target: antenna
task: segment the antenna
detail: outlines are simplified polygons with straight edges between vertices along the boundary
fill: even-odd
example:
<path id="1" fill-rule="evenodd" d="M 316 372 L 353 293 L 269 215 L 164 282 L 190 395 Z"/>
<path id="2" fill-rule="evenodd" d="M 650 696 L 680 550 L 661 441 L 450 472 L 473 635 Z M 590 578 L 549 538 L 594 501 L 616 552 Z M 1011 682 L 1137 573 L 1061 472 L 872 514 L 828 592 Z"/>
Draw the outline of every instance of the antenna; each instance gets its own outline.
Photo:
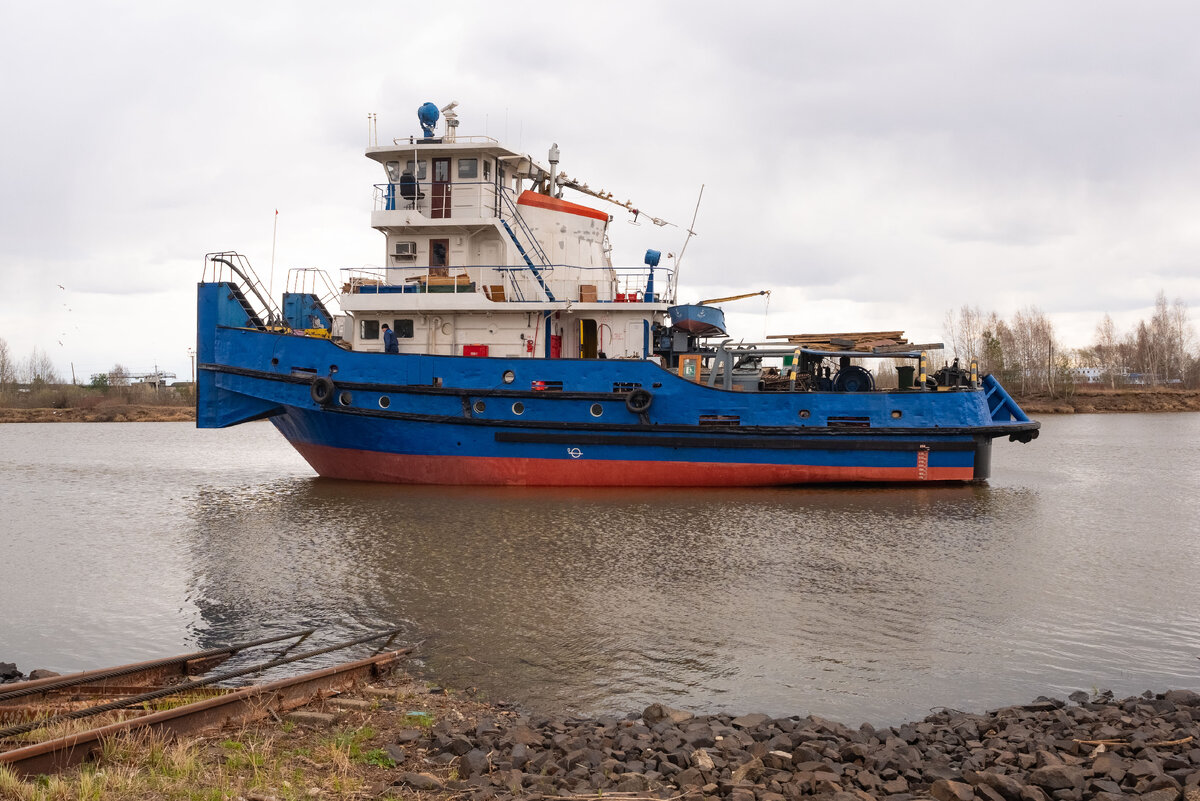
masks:
<path id="1" fill-rule="evenodd" d="M 672 284 L 671 291 L 673 297 L 676 290 L 677 290 L 680 267 L 687 246 L 691 238 L 696 235 L 694 229 L 705 186 L 702 183 L 691 223 L 688 228 L 685 241 L 676 260 L 674 272 L 672 276 Z"/>

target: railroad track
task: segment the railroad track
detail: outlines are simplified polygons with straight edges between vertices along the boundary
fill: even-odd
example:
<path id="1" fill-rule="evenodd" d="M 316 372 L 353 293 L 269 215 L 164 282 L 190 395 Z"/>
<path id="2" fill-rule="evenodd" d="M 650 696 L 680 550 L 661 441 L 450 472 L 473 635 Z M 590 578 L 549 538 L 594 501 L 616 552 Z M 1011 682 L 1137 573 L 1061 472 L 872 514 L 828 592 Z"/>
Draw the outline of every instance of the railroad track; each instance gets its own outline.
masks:
<path id="1" fill-rule="evenodd" d="M 168 658 L 0 686 L 0 763 L 19 775 L 50 774 L 91 759 L 100 749 L 103 739 L 133 729 L 156 729 L 171 735 L 189 734 L 238 722 L 248 722 L 294 709 L 389 672 L 411 649 L 388 650 L 400 632 L 399 628 L 377 632 L 315 649 L 292 653 L 314 633 L 312 629 Z M 289 664 L 382 641 L 370 656 L 278 680 L 236 688 L 216 686 Z M 234 655 L 280 644 L 286 645 L 268 659 L 239 668 L 212 672 Z M 75 731 L 76 721 L 108 721 L 101 724 Z"/>

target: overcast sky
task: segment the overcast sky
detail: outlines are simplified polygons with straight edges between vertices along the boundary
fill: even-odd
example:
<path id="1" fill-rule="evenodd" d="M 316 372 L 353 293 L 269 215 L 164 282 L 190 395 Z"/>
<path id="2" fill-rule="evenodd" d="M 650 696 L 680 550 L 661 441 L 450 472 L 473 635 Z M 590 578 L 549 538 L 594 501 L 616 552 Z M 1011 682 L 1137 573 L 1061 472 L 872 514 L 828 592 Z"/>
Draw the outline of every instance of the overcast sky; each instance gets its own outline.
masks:
<path id="1" fill-rule="evenodd" d="M 418 133 L 415 112 L 420 103 L 460 101 L 461 134 L 486 133 L 540 157 L 557 141 L 564 170 L 680 227 L 633 226 L 617 208 L 611 234 L 618 261 L 638 265 L 647 246 L 678 253 L 702 183 L 705 195 L 681 271 L 681 301 L 770 288 L 769 306 L 757 298 L 725 306 L 736 335 L 902 329 L 915 341 L 941 341 L 945 311 L 968 303 L 1007 315 L 1032 304 L 1048 313 L 1064 346 L 1087 345 L 1101 316 L 1109 312 L 1122 330 L 1148 314 L 1158 290 L 1200 308 L 1200 46 L 1200 6 L 1188 2 L 624 3 L 174 3 L 154 2 L 46 4 L 0 0 L 0 333 L 17 359 L 43 347 L 64 375 L 86 378 L 119 362 L 135 373 L 161 367 L 186 378 L 195 334 L 195 290 L 206 251 L 243 251 L 264 277 L 271 271 L 273 214 L 279 209 L 275 281 L 290 267 L 349 268 L 383 264 L 383 237 L 368 226 L 377 165 L 364 158 L 368 112 L 378 113 L 380 141 Z"/>

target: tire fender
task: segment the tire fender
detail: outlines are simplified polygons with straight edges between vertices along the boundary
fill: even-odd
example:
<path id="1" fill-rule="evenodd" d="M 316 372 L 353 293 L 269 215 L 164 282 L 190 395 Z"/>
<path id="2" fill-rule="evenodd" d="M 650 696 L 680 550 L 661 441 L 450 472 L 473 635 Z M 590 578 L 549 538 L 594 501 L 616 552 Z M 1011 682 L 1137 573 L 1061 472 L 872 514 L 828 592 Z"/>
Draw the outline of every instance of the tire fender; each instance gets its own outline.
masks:
<path id="1" fill-rule="evenodd" d="M 321 376 L 314 379 L 310 387 L 310 393 L 313 401 L 322 406 L 326 405 L 332 401 L 336 389 L 334 383 L 330 377 Z"/>
<path id="2" fill-rule="evenodd" d="M 634 414 L 642 414 L 648 411 L 653 401 L 653 395 L 649 391 L 640 388 L 632 391 L 626 397 L 625 404 L 628 410 Z"/>

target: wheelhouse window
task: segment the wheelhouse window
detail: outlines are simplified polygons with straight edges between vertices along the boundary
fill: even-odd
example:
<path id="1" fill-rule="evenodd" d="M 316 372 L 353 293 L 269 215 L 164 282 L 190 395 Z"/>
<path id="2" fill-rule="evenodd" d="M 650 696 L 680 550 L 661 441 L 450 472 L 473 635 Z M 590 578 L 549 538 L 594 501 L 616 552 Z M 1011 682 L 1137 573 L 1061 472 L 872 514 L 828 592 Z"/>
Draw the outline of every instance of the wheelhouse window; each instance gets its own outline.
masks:
<path id="1" fill-rule="evenodd" d="M 458 161 L 458 179 L 474 179 L 478 177 L 478 158 L 460 158 Z"/>
<path id="2" fill-rule="evenodd" d="M 428 172 L 428 162 L 423 160 L 415 163 L 418 166 L 414 167 L 414 161 L 409 160 L 406 164 L 406 170 L 416 176 L 419 181 L 423 181 L 427 180 Z"/>
<path id="3" fill-rule="evenodd" d="M 367 340 L 374 340 L 379 338 L 380 324 L 378 320 L 365 319 L 360 321 L 360 339 Z"/>
<path id="4" fill-rule="evenodd" d="M 483 179 L 486 181 L 490 181 L 491 177 L 491 161 L 486 158 L 483 162 Z"/>
<path id="5" fill-rule="evenodd" d="M 398 338 L 414 338 L 414 321 L 411 319 L 397 319 L 393 321 L 393 330 Z"/>

